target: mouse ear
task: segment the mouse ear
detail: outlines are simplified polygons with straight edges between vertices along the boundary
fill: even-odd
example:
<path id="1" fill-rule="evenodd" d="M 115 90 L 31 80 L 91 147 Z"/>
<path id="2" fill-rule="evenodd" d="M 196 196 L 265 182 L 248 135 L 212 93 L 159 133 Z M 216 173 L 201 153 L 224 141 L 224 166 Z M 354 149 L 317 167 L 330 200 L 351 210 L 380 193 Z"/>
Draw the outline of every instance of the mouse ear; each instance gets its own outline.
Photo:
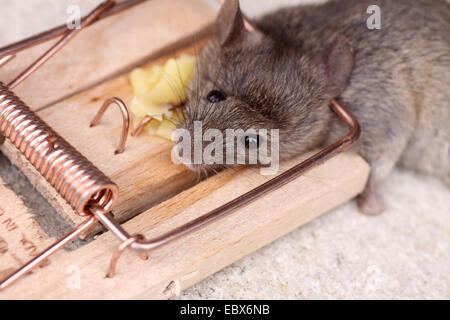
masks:
<path id="1" fill-rule="evenodd" d="M 245 39 L 246 33 L 248 32 L 245 28 L 242 14 L 239 5 L 239 0 L 226 0 L 219 11 L 218 16 L 216 22 L 216 36 L 219 42 L 222 47 L 227 47 L 231 46 L 235 44 L 242 43 Z"/>
<path id="2" fill-rule="evenodd" d="M 333 98 L 339 96 L 344 91 L 348 84 L 354 65 L 354 54 L 352 49 L 346 38 L 342 36 L 338 36 L 331 44 L 330 43 L 314 61 L 317 65 L 324 73 L 327 78 L 327 82 L 326 93 L 332 96 Z"/>

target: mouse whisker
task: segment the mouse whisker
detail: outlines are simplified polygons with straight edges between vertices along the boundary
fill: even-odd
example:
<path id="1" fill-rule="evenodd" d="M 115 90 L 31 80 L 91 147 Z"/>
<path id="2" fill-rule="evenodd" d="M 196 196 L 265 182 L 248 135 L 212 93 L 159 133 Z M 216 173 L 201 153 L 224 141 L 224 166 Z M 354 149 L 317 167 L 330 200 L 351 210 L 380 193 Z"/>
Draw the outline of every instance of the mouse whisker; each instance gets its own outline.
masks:
<path id="1" fill-rule="evenodd" d="M 174 94 L 177 98 L 180 104 L 181 103 L 182 103 L 184 99 L 183 98 L 183 92 L 177 89 L 176 82 L 179 80 L 167 74 L 165 74 L 164 77 L 164 79 L 168 84 Z"/>

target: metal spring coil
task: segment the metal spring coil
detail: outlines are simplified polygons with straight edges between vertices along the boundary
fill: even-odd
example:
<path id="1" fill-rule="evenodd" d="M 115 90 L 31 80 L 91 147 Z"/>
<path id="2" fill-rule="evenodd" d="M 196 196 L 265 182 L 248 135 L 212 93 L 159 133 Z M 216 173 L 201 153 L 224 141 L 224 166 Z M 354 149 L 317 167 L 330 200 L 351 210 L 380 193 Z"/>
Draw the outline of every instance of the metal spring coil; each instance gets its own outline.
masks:
<path id="1" fill-rule="evenodd" d="M 109 211 L 117 200 L 119 191 L 117 185 L 114 183 L 73 147 L 53 130 L 27 106 L 6 86 L 0 82 L 0 133 L 6 136 L 37 170 L 57 191 L 79 215 L 90 215 L 89 206 L 101 206 L 105 211 Z"/>

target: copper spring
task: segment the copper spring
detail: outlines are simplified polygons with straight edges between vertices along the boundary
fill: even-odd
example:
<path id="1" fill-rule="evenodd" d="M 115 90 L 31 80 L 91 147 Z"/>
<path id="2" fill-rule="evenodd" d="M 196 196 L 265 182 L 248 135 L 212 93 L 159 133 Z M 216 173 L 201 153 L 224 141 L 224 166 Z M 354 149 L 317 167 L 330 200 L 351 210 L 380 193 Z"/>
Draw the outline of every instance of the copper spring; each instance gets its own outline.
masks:
<path id="1" fill-rule="evenodd" d="M 88 160 L 77 151 L 65 140 L 53 130 L 14 94 L 10 89 L 0 82 L 0 130 L 17 148 L 36 169 L 57 191 L 71 206 L 79 214 L 85 216 L 90 214 L 88 207 L 94 205 L 109 211 L 118 197 L 119 190 L 117 186 Z"/>
<path id="2" fill-rule="evenodd" d="M 27 78 L 54 55 L 70 41 L 84 28 L 93 23 L 116 4 L 114 0 L 106 0 L 89 13 L 83 20 L 80 27 L 63 32 L 63 37 L 7 85 L 0 82 L 0 139 L 3 133 L 36 169 L 57 191 L 71 206 L 77 213 L 83 216 L 87 216 L 83 222 L 5 279 L 0 282 L 0 290 L 4 289 L 28 273 L 39 265 L 52 254 L 63 247 L 97 222 L 97 218 L 92 215 L 91 208 L 103 208 L 109 212 L 118 198 L 119 191 L 116 185 L 41 119 L 11 91 L 15 87 Z M 0 56 L 0 67 L 14 58 L 16 51 Z"/>

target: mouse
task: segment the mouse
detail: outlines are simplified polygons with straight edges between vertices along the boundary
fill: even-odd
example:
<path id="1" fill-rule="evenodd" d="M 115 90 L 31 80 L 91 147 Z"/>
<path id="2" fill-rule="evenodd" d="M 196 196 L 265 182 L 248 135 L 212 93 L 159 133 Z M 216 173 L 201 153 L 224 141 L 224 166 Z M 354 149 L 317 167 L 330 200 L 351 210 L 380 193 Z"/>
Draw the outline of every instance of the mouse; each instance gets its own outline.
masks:
<path id="1" fill-rule="evenodd" d="M 212 128 L 225 132 L 227 128 L 279 129 L 279 160 L 285 161 L 308 151 L 330 144 L 346 134 L 347 127 L 330 111 L 329 101 L 335 99 L 347 107 L 358 120 L 361 127 L 361 138 L 352 146 L 352 150 L 362 156 L 372 168 L 365 188 L 357 198 L 358 209 L 363 213 L 371 215 L 380 214 L 385 208 L 382 197 L 376 189 L 396 165 L 437 177 L 450 187 L 450 4 L 444 0 L 333 0 L 320 4 L 299 5 L 282 9 L 249 21 L 251 28 L 246 27 L 238 0 L 225 0 L 216 19 L 214 37 L 202 50 L 198 58 L 197 71 L 189 86 L 188 97 L 178 128 L 193 132 L 194 123 L 201 123 L 203 131 Z M 371 29 L 367 24 L 369 6 L 377 5 L 380 11 L 380 29 Z M 191 164 L 186 166 L 195 171 L 219 170 L 227 166 L 221 164 L 207 163 Z M 258 145 L 258 137 L 251 137 L 250 141 Z"/>

